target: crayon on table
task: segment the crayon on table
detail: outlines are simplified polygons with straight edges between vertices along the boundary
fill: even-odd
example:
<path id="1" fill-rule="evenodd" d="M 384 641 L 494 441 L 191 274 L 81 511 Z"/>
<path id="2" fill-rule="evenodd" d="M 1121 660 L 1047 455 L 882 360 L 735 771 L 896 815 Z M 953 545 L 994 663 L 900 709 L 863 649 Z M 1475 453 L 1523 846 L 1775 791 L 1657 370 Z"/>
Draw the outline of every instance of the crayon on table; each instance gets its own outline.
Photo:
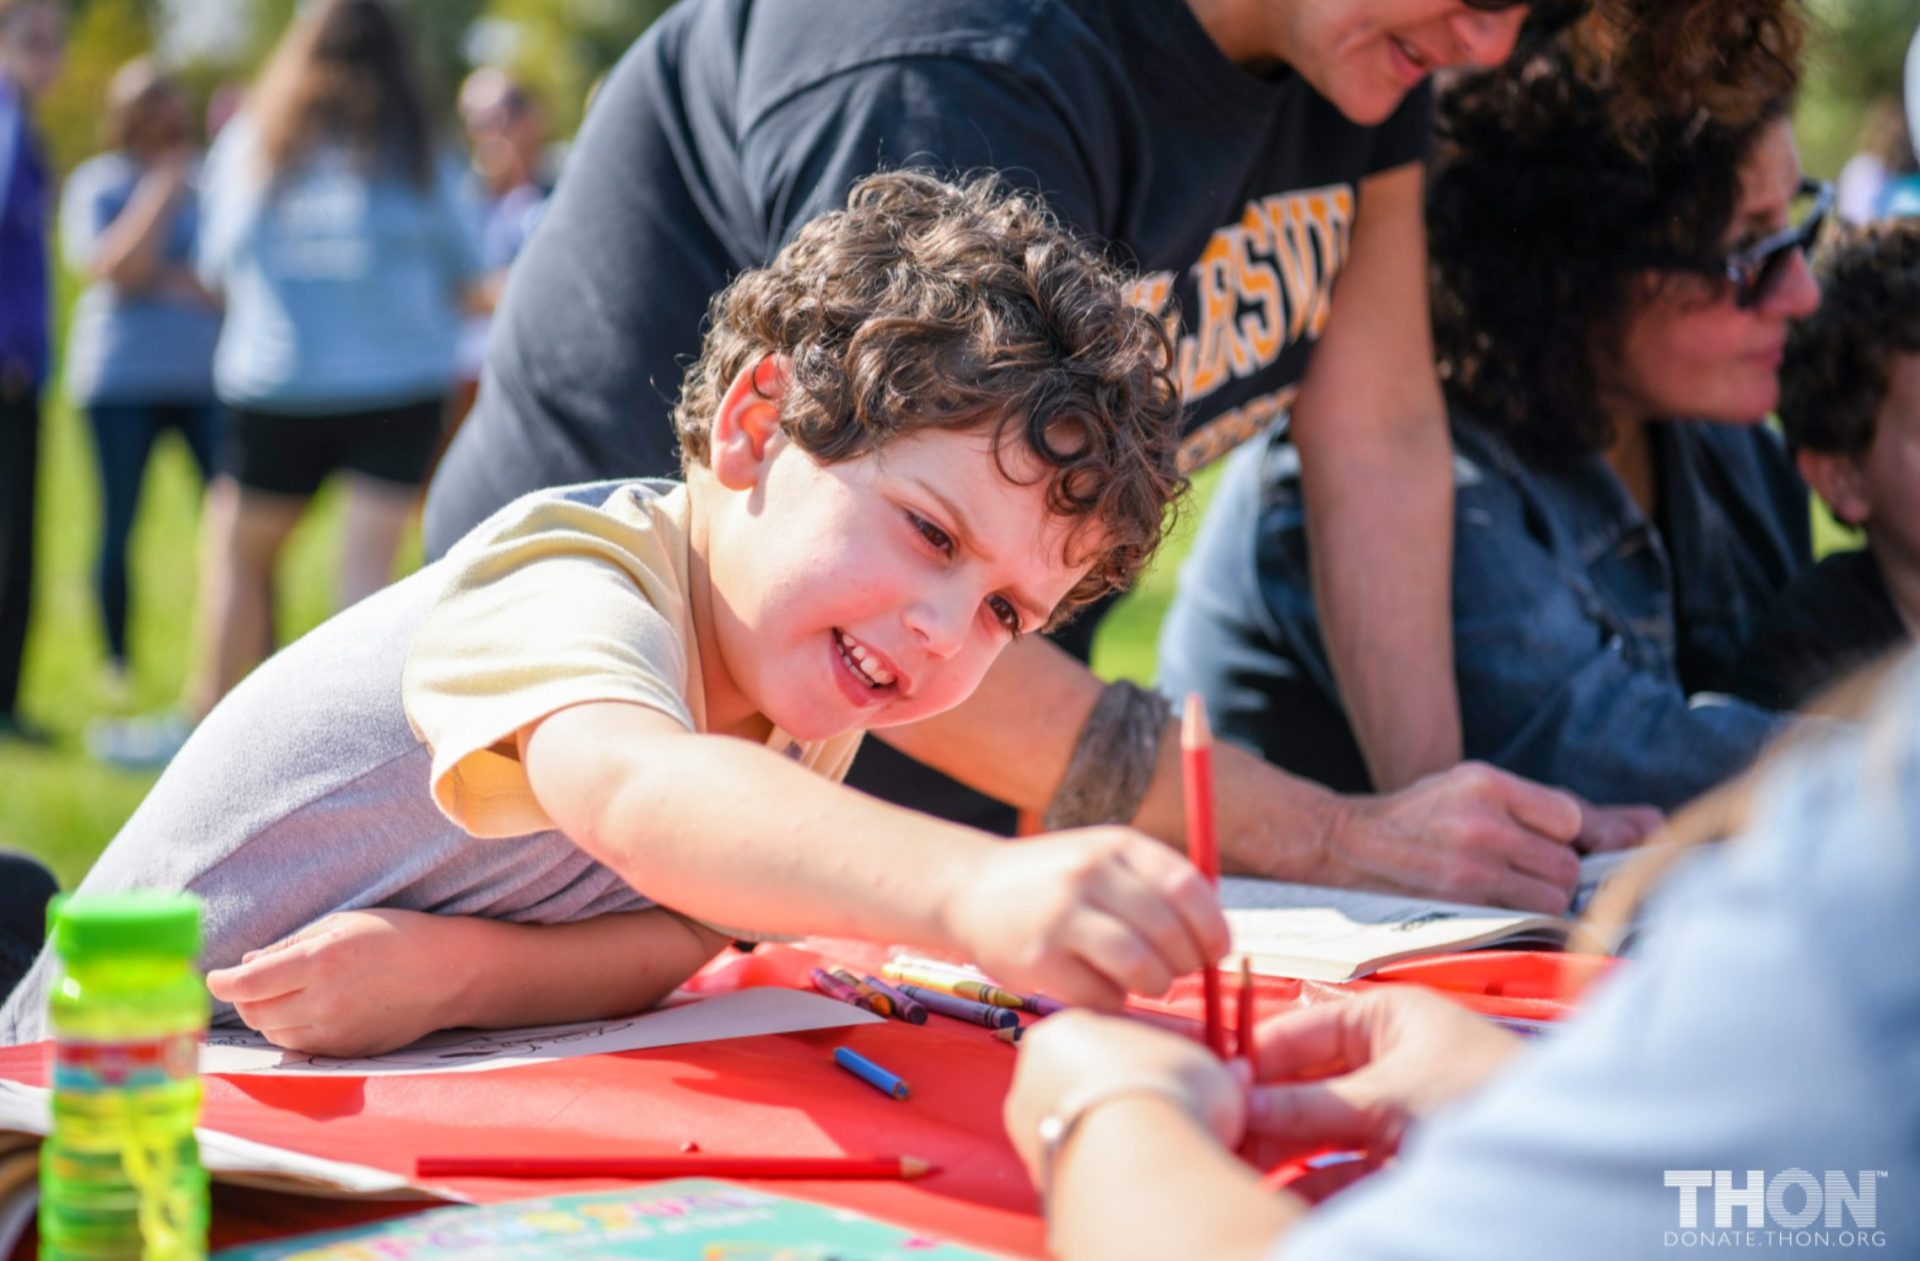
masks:
<path id="1" fill-rule="evenodd" d="M 887 976 L 900 982 L 959 996 L 979 1003 L 1016 1010 L 1026 1010 L 1026 998 L 977 976 L 946 967 L 902 960 L 889 961 L 883 970 Z"/>
<path id="2" fill-rule="evenodd" d="M 862 978 L 869 987 L 888 998 L 894 1006 L 894 1013 L 897 1018 L 911 1024 L 925 1024 L 930 1016 L 925 1007 L 888 983 L 869 975 Z"/>
<path id="3" fill-rule="evenodd" d="M 866 985 L 862 980 L 843 967 L 835 966 L 828 969 L 829 975 L 851 989 L 862 997 L 870 1009 L 884 1017 L 894 1016 L 894 1004 L 890 998 Z"/>
<path id="4" fill-rule="evenodd" d="M 1017 1044 L 1025 1031 L 1022 1026 L 1016 1024 L 1011 1026 L 993 1030 L 992 1035 L 995 1039 L 1010 1044 Z"/>
<path id="5" fill-rule="evenodd" d="M 814 988 L 823 995 L 877 1014 L 870 1002 L 854 988 L 837 979 L 822 969 L 817 967 L 812 970 L 810 979 Z"/>
<path id="6" fill-rule="evenodd" d="M 910 1088 L 902 1078 L 847 1047 L 842 1046 L 835 1049 L 833 1055 L 836 1064 L 880 1091 L 897 1100 L 906 1100 L 910 1094 Z"/>
<path id="7" fill-rule="evenodd" d="M 942 991 L 905 983 L 900 987 L 904 993 L 934 1012 L 989 1028 L 1002 1028 L 1020 1023 L 1018 1015 L 1014 1010 L 982 1003 Z"/>
<path id="8" fill-rule="evenodd" d="M 423 1155 L 416 1159 L 416 1177 L 622 1178 L 655 1179 L 694 1177 L 816 1179 L 821 1180 L 874 1179 L 915 1179 L 939 1172 L 938 1165 L 913 1157 L 789 1156 L 698 1155 L 546 1157 L 443 1156 Z"/>
<path id="9" fill-rule="evenodd" d="M 1030 1013 L 1042 1017 L 1049 1016 L 1065 1009 L 1067 1005 L 1060 1001 L 1038 993 L 1021 995 L 1024 1008 Z"/>

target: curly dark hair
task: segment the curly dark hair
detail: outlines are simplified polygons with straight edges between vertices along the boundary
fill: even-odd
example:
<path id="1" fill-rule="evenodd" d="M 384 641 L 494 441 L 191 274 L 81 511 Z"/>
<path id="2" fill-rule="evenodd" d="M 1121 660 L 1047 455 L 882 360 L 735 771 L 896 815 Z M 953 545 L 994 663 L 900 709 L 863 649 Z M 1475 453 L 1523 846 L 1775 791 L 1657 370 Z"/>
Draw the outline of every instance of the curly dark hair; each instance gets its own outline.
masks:
<path id="1" fill-rule="evenodd" d="M 744 272 L 712 301 L 702 352 L 687 372 L 674 415 L 685 468 L 708 463 L 711 421 L 727 388 L 743 369 L 776 352 L 792 359 L 792 383 L 782 403 L 782 427 L 797 444 L 823 463 L 858 457 L 916 429 L 989 429 L 1004 473 L 1007 443 L 1021 441 L 1046 469 L 1048 511 L 1073 522 L 1070 547 L 1091 527 L 1100 541 L 1092 569 L 1063 602 L 1065 612 L 1127 586 L 1158 545 L 1183 484 L 1176 467 L 1180 406 L 1170 341 L 1161 323 L 1126 302 L 1124 273 L 1062 227 L 1035 197 L 1011 192 L 992 174 L 953 184 L 920 172 L 894 171 L 867 177 L 853 188 L 846 207 L 807 224 L 768 266 Z"/>
<path id="2" fill-rule="evenodd" d="M 1702 116 L 1725 128 L 1739 129 L 1771 118 L 1775 102 L 1792 96 L 1798 85 L 1807 18 L 1802 0 L 1591 0 L 1590 8 L 1574 30 L 1571 45 L 1576 66 L 1590 82 L 1606 86 L 1610 93 L 1607 107 L 1622 142 L 1631 147 L 1657 143 L 1668 119 Z M 1535 0 L 1563 6 L 1567 0 Z"/>
<path id="3" fill-rule="evenodd" d="M 1920 353 L 1920 219 L 1907 218 L 1851 229 L 1830 240 L 1820 253 L 1817 268 L 1823 288 L 1819 310 L 1791 329 L 1782 370 L 1781 423 L 1791 446 L 1840 455 L 1863 456 L 1874 440 L 1876 417 L 1888 391 L 1890 362 L 1897 353 Z"/>
<path id="4" fill-rule="evenodd" d="M 1464 78 L 1440 100 L 1428 207 L 1435 339 L 1443 383 L 1452 403 L 1503 433 L 1524 457 L 1541 464 L 1561 463 L 1609 445 L 1612 425 L 1599 407 L 1599 361 L 1617 343 L 1640 300 L 1639 280 L 1659 257 L 1718 257 L 1740 195 L 1740 165 L 1765 127 L 1785 114 L 1791 98 L 1779 95 L 1727 125 L 1698 110 L 1646 120 L 1632 137 L 1619 130 L 1614 93 L 1571 70 L 1570 42 L 1556 39 L 1505 67 Z"/>

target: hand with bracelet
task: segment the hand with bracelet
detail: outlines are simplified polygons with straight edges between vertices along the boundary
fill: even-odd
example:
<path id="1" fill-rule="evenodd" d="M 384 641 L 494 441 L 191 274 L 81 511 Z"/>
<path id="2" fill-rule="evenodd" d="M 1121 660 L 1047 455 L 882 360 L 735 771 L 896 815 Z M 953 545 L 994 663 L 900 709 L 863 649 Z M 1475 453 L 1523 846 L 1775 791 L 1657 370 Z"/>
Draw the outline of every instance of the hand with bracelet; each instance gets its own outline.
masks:
<path id="1" fill-rule="evenodd" d="M 1264 1192 L 1257 1175 L 1283 1160 L 1330 1150 L 1360 1150 L 1369 1169 L 1392 1156 L 1410 1123 L 1480 1087 L 1520 1045 L 1518 1039 L 1452 1003 L 1423 991 L 1395 987 L 1352 1000 L 1292 1011 L 1262 1023 L 1258 1032 L 1258 1082 L 1242 1058 L 1223 1063 L 1196 1043 L 1135 1022 L 1074 1011 L 1042 1021 L 1025 1038 L 1005 1110 L 1009 1135 L 1042 1193 L 1052 1250 L 1062 1257 L 1259 1257 L 1310 1205 L 1301 1194 Z M 1251 1130 L 1250 1164 L 1233 1155 Z"/>

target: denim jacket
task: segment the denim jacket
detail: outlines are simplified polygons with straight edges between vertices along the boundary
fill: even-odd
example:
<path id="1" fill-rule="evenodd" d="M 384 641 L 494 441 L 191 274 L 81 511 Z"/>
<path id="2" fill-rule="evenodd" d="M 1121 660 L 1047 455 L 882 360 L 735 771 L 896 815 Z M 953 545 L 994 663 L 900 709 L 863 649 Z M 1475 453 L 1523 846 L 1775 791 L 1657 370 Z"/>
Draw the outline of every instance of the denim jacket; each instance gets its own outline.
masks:
<path id="1" fill-rule="evenodd" d="M 1496 433 L 1459 415 L 1453 419 L 1455 496 L 1452 631 L 1466 755 L 1601 802 L 1677 806 L 1741 769 L 1780 726 L 1776 713 L 1722 696 L 1736 655 L 1773 599 L 1809 559 L 1808 499 L 1776 435 L 1764 427 L 1681 422 L 1651 426 L 1666 529 L 1650 522 L 1600 455 L 1554 470 L 1529 465 Z M 1342 708 L 1317 622 L 1305 534 L 1306 510 L 1296 450 L 1279 433 L 1246 447 L 1230 462 L 1187 564 L 1161 640 L 1161 678 L 1169 693 L 1202 692 L 1218 729 L 1286 767 L 1350 792 L 1370 787 Z"/>

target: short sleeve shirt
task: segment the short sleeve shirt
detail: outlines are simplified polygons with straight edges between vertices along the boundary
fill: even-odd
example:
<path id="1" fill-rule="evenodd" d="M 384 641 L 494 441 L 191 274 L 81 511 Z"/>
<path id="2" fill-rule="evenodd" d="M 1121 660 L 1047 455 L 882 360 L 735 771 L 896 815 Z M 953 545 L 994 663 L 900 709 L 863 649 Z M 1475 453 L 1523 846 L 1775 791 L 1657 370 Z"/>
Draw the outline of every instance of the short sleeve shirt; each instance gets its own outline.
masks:
<path id="1" fill-rule="evenodd" d="M 516 732 L 561 709 L 586 702 L 617 701 L 646 705 L 697 733 L 706 730 L 704 691 L 689 596 L 687 487 L 615 482 L 525 501 L 505 510 L 445 559 L 446 587 L 414 638 L 402 679 L 403 704 L 414 732 L 432 751 L 431 784 L 434 800 L 447 816 L 476 837 L 510 836 L 555 826 L 534 797 L 515 747 Z M 843 778 L 861 737 L 858 731 L 821 742 L 798 742 L 776 727 L 767 745 L 831 779 Z"/>

